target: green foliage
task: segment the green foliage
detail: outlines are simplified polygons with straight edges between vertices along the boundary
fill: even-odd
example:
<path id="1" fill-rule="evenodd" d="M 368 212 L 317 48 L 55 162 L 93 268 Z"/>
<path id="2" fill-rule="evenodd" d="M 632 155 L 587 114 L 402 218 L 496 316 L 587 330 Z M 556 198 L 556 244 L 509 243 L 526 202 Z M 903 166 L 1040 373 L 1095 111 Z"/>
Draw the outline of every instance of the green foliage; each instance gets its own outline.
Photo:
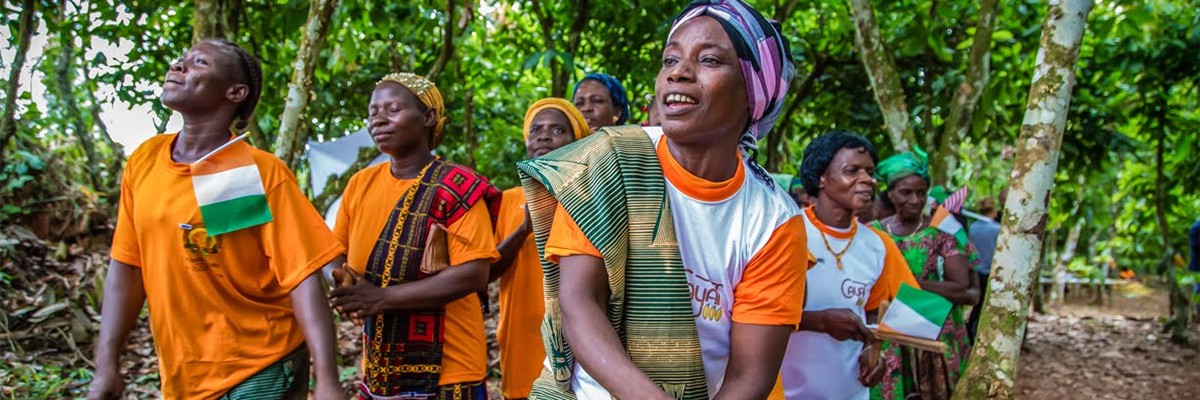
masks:
<path id="1" fill-rule="evenodd" d="M 89 368 L 64 368 L 52 365 L 30 364 L 16 362 L 10 363 L 6 362 L 0 368 L 0 387 L 4 387 L 4 392 L 0 392 L 5 398 L 26 399 L 44 399 L 81 398 L 86 392 L 86 384 L 92 380 L 92 374 Z"/>

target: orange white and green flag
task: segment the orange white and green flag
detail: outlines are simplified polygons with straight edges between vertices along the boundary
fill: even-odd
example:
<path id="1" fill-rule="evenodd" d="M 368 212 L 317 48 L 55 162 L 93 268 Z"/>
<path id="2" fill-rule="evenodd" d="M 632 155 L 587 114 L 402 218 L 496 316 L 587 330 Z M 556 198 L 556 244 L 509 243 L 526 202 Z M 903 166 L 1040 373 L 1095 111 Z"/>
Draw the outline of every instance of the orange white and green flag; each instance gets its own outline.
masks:
<path id="1" fill-rule="evenodd" d="M 915 288 L 903 282 L 895 298 L 886 311 L 879 324 L 879 331 L 899 334 L 932 340 L 936 340 L 951 309 L 952 305 L 948 300 L 934 293 Z"/>
<path id="2" fill-rule="evenodd" d="M 946 207 L 938 206 L 935 211 L 931 219 L 930 225 L 943 232 L 954 236 L 957 242 L 961 245 L 965 246 L 968 242 L 968 238 L 967 233 L 963 226 Z"/>
<path id="3" fill-rule="evenodd" d="M 200 209 L 201 215 L 209 235 L 217 235 L 263 224 L 272 221 L 272 215 L 268 205 L 260 172 L 247 144 L 235 139 L 210 153 L 190 165 L 195 196 Z"/>

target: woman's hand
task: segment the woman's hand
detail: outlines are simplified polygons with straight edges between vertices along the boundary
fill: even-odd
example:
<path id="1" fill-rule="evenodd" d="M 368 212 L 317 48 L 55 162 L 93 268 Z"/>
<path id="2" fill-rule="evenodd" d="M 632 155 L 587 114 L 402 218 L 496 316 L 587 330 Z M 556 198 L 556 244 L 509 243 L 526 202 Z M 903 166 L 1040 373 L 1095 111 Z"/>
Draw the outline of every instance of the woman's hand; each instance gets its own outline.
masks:
<path id="1" fill-rule="evenodd" d="M 333 274 L 337 287 L 331 294 L 331 300 L 334 307 L 342 317 L 350 320 L 356 325 L 362 326 L 364 317 L 377 314 L 382 310 L 383 289 L 376 286 L 363 279 L 349 269 L 344 263 L 342 266 L 334 270 Z"/>
<path id="2" fill-rule="evenodd" d="M 881 348 L 881 342 L 877 341 L 871 341 L 864 346 L 859 358 L 859 374 L 858 378 L 861 384 L 866 387 L 871 387 L 877 384 L 882 380 L 885 370 L 885 364 L 882 359 Z"/>
<path id="3" fill-rule="evenodd" d="M 122 398 L 125 387 L 125 383 L 119 372 L 115 373 L 108 373 L 97 371 L 92 381 L 86 398 L 89 400 L 117 400 Z"/>
<path id="4" fill-rule="evenodd" d="M 805 311 L 801 320 L 801 329 L 825 333 L 840 341 L 853 340 L 866 343 L 875 337 L 863 323 L 862 319 L 848 309 L 828 309 L 819 311 Z"/>

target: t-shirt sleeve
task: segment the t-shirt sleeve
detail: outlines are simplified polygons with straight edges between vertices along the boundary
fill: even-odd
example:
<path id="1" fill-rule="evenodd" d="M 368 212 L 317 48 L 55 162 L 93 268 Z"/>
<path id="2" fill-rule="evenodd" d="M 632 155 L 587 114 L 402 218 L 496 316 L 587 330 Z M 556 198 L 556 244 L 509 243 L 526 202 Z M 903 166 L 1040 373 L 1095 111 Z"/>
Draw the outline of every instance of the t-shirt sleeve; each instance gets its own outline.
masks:
<path id="1" fill-rule="evenodd" d="M 873 229 L 883 241 L 886 251 L 883 269 L 881 275 L 872 288 L 864 310 L 874 310 L 879 308 L 883 301 L 893 299 L 898 292 L 901 283 L 906 283 L 915 288 L 920 288 L 905 259 L 894 241 L 885 234 Z"/>
<path id="2" fill-rule="evenodd" d="M 140 246 L 137 235 L 133 214 L 133 190 L 130 177 L 130 168 L 136 168 L 135 162 L 130 162 L 122 174 L 119 200 L 118 205 L 118 216 L 113 238 L 110 256 L 115 260 L 125 264 L 138 267 L 142 265 Z"/>
<path id="3" fill-rule="evenodd" d="M 358 194 L 357 192 L 358 188 L 356 176 L 351 178 L 344 189 L 336 216 L 333 234 L 336 239 L 343 247 L 348 249 L 350 246 L 350 236 L 351 214 L 355 209 L 353 203 Z"/>
<path id="4" fill-rule="evenodd" d="M 499 254 L 496 248 L 497 244 L 494 235 L 490 216 L 485 201 L 478 201 L 461 217 L 447 228 L 448 233 L 456 237 L 448 238 L 448 249 L 450 256 L 450 265 L 457 266 L 469 262 L 483 259 L 490 263 L 499 259 Z"/>
<path id="5" fill-rule="evenodd" d="M 556 208 L 549 236 L 545 246 L 545 256 L 547 260 L 558 264 L 560 257 L 579 255 L 587 255 L 602 258 L 600 251 L 590 242 L 576 223 L 560 203 Z"/>
<path id="6" fill-rule="evenodd" d="M 260 226 L 264 252 L 270 259 L 270 265 L 282 287 L 288 291 L 292 290 L 311 274 L 339 255 L 345 252 L 344 248 L 331 232 L 317 211 L 299 189 L 295 180 L 289 176 L 276 183 L 267 195 L 268 202 L 272 215 L 272 221 Z M 285 170 L 280 174 L 291 174 Z"/>
<path id="7" fill-rule="evenodd" d="M 732 320 L 738 323 L 764 325 L 798 325 L 802 313 L 809 256 L 805 228 L 801 217 L 796 215 L 775 230 L 765 246 L 754 255 L 745 267 L 741 280 L 734 289 L 734 301 L 732 315 Z"/>

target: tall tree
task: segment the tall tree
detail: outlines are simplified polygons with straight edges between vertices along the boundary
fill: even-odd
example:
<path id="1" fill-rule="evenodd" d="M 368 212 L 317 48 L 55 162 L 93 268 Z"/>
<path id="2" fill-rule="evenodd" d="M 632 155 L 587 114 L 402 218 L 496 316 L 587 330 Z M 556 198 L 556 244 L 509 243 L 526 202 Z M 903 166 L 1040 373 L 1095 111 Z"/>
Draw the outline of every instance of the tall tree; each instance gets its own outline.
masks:
<path id="1" fill-rule="evenodd" d="M 990 72 L 991 45 L 995 27 L 996 11 L 998 0 L 982 0 L 964 81 L 959 86 L 952 100 L 940 138 L 936 154 L 938 161 L 933 164 L 932 177 L 934 181 L 945 185 L 949 180 L 950 174 L 957 166 L 959 146 L 972 126 L 972 116 L 975 112 L 989 80 Z"/>
<path id="2" fill-rule="evenodd" d="M 241 0 L 195 0 L 193 15 L 195 25 L 193 29 L 192 44 L 208 38 L 225 38 L 234 36 L 238 23 L 237 19 L 240 14 L 236 11 L 240 6 Z"/>
<path id="3" fill-rule="evenodd" d="M 545 52 L 541 55 L 547 59 L 551 70 L 551 97 L 566 97 L 567 87 L 573 76 L 575 63 L 574 59 L 578 52 L 582 38 L 583 32 L 587 26 L 589 17 L 589 0 L 573 0 L 570 24 L 567 28 L 565 38 L 556 37 L 562 32 L 556 28 L 554 16 L 559 13 L 546 7 L 541 0 L 531 0 L 531 5 L 540 25 L 542 37 L 545 47 Z"/>
<path id="4" fill-rule="evenodd" d="M 904 92 L 900 85 L 900 76 L 891 52 L 886 47 L 881 35 L 871 2 L 871 0 L 850 0 L 856 30 L 855 44 L 871 82 L 871 86 L 882 112 L 886 130 L 896 151 L 908 151 L 917 141 L 909 122 L 909 114 Z"/>
<path id="5" fill-rule="evenodd" d="M 892 146 L 897 151 L 906 151 L 916 143 L 935 144 L 926 150 L 934 152 L 937 161 L 933 166 L 933 179 L 936 184 L 946 184 L 956 163 L 958 146 L 971 128 L 974 114 L 987 85 L 990 72 L 990 53 L 996 20 L 997 0 L 981 0 L 968 60 L 963 80 L 958 86 L 950 102 L 940 133 L 935 128 L 933 113 L 936 105 L 925 104 L 922 118 L 927 135 L 920 141 L 913 130 L 906 98 L 897 64 L 883 37 L 870 0 L 851 0 L 851 8 L 856 30 L 855 46 L 870 79 L 871 87 L 881 111 Z M 932 99 L 933 50 L 926 44 L 924 57 L 926 62 L 922 72 L 924 84 L 921 89 L 928 101 Z M 938 14 L 934 11 L 940 5 L 935 1 L 930 4 L 930 21 Z M 937 29 L 926 29 L 927 34 L 934 35 Z"/>
<path id="6" fill-rule="evenodd" d="M 13 63 L 9 68 L 8 80 L 6 82 L 3 110 L 0 114 L 0 170 L 3 170 L 7 158 L 3 154 L 8 145 L 9 141 L 16 133 L 15 113 L 17 94 L 20 83 L 20 73 L 24 66 L 32 37 L 37 29 L 37 22 L 34 18 L 36 0 L 23 0 L 17 34 L 18 43 Z"/>
<path id="7" fill-rule="evenodd" d="M 990 281 L 988 293 L 981 316 L 977 343 L 989 344 L 974 348 L 967 371 L 960 380 L 954 396 L 959 399 L 1011 398 L 1030 302 L 1030 290 L 1037 274 L 1043 235 L 1048 217 L 1048 205 L 1054 182 L 1068 109 L 1075 80 L 1074 70 L 1088 14 L 1093 6 L 1091 0 L 1061 0 L 1051 3 L 1043 24 L 1042 39 L 1017 148 L 1017 152 Z"/>
<path id="8" fill-rule="evenodd" d="M 313 80 L 312 75 L 323 45 L 332 14 L 338 3 L 338 0 L 311 0 L 306 24 L 305 24 L 296 58 L 292 65 L 293 70 L 285 105 L 274 147 L 276 156 L 283 160 L 291 169 L 295 170 L 307 138 L 304 133 L 302 117 L 310 99 Z"/>
<path id="9" fill-rule="evenodd" d="M 54 68 L 55 90 L 61 104 L 65 109 L 65 117 L 70 123 L 70 129 L 78 144 L 84 152 L 87 162 L 84 166 L 93 189 L 102 190 L 107 186 L 100 173 L 100 167 L 104 164 L 97 153 L 94 139 L 74 93 L 73 61 L 76 57 L 76 53 L 73 34 L 75 30 L 62 25 L 69 23 L 66 15 L 68 2 L 62 1 L 52 19 L 54 24 L 58 26 L 59 56 Z"/>

